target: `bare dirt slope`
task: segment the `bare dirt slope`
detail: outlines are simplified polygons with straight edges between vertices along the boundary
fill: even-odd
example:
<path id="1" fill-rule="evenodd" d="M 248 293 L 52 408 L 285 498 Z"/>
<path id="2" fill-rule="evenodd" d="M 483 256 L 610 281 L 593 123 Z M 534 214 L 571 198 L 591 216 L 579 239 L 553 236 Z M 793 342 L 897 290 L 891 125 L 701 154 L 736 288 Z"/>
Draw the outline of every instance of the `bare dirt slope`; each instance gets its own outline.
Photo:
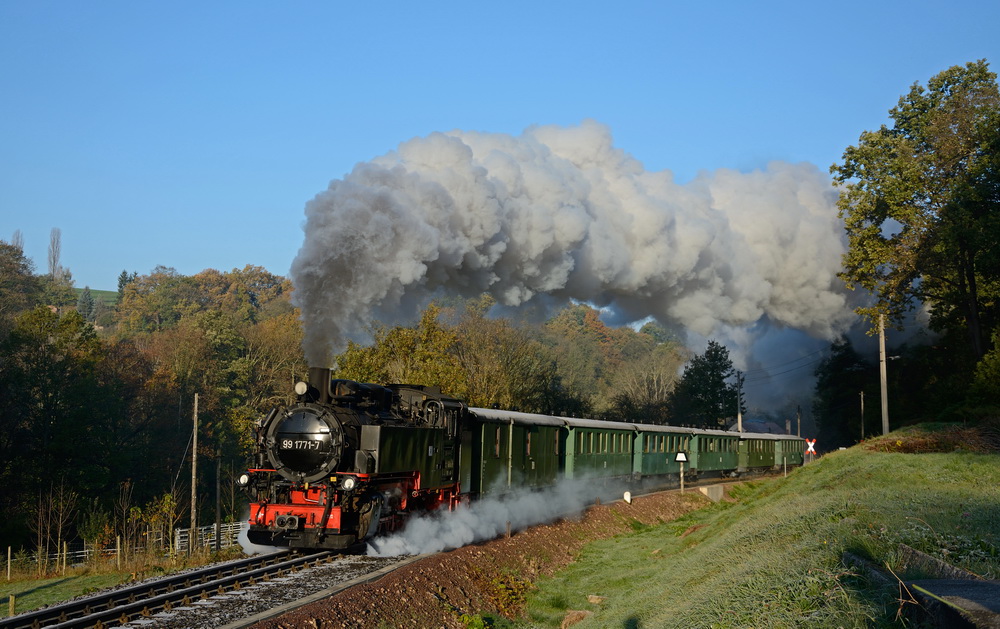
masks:
<path id="1" fill-rule="evenodd" d="M 254 625 L 254 629 L 377 627 L 443 627 L 461 629 L 467 626 L 461 616 L 482 613 L 516 618 L 522 615 L 525 596 L 538 576 L 547 575 L 570 563 L 588 541 L 606 538 L 633 530 L 636 523 L 651 525 L 669 521 L 705 504 L 706 500 L 700 493 L 692 491 L 682 494 L 672 491 L 634 498 L 630 505 L 623 502 L 593 506 L 578 518 L 535 527 L 512 536 L 439 554 L 409 565 L 371 584 L 359 586 L 277 618 Z"/>

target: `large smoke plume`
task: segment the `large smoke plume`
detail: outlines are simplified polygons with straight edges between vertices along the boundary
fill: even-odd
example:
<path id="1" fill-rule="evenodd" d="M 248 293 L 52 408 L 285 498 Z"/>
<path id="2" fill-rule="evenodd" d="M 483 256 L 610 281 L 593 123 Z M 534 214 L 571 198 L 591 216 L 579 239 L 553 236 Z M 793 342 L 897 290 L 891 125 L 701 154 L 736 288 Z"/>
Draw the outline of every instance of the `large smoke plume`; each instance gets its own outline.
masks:
<path id="1" fill-rule="evenodd" d="M 329 365 L 348 340 L 364 341 L 372 318 L 389 324 L 413 321 L 421 308 L 438 293 L 468 296 L 490 293 L 502 306 L 550 309 L 574 300 L 602 307 L 616 324 L 653 317 L 665 325 L 709 336 L 734 338 L 738 328 L 798 329 L 815 338 L 832 338 L 853 319 L 838 272 L 845 246 L 830 179 L 811 164 L 771 163 L 766 170 L 744 173 L 726 170 L 702 174 L 687 184 L 675 183 L 669 171 L 647 172 L 639 161 L 614 146 L 609 128 L 590 120 L 576 127 L 535 126 L 519 136 L 457 131 L 410 140 L 384 156 L 359 165 L 306 205 L 305 242 L 292 266 L 295 302 L 303 312 L 306 354 L 311 365 Z"/>

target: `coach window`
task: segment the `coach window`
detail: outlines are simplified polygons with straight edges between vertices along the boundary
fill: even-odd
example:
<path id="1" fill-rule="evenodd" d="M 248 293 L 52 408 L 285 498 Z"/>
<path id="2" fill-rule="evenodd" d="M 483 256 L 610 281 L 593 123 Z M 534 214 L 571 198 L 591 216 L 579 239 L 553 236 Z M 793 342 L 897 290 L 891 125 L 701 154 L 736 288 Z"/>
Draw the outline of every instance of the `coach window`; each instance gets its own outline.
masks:
<path id="1" fill-rule="evenodd" d="M 525 444 L 526 448 L 526 456 L 530 457 L 531 455 L 531 433 L 527 431 L 526 436 L 526 440 Z"/>
<path id="2" fill-rule="evenodd" d="M 496 431 L 495 444 L 494 454 L 495 458 L 500 458 L 501 434 L 501 428 L 497 427 Z"/>

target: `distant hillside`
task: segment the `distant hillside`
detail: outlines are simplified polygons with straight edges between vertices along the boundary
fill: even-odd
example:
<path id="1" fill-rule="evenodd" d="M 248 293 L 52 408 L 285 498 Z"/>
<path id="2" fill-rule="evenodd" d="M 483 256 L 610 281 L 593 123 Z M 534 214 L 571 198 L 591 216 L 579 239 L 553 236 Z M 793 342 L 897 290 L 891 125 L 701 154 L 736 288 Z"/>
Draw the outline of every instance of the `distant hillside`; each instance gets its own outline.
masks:
<path id="1" fill-rule="evenodd" d="M 91 295 L 96 302 L 100 302 L 107 306 L 112 306 L 116 305 L 118 298 L 118 291 L 98 290 L 91 288 L 90 291 Z M 82 288 L 75 288 L 77 299 L 81 295 L 84 289 Z"/>

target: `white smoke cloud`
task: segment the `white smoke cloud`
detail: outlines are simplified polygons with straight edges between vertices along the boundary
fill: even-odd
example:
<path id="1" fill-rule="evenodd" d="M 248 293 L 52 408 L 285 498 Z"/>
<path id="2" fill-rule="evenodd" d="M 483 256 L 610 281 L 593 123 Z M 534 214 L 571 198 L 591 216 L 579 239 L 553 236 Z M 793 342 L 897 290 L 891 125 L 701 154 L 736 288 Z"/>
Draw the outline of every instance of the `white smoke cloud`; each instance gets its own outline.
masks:
<path id="1" fill-rule="evenodd" d="M 830 180 L 813 165 L 774 162 L 766 170 L 747 173 L 724 170 L 703 174 L 684 186 L 674 182 L 670 171 L 647 172 L 637 160 L 614 146 L 609 128 L 589 120 L 576 127 L 533 127 L 518 136 L 457 131 L 404 141 L 395 151 L 357 166 L 306 205 L 305 241 L 292 266 L 295 303 L 304 313 L 306 355 L 311 365 L 326 366 L 349 340 L 367 341 L 367 326 L 373 318 L 390 324 L 413 321 L 421 308 L 440 292 L 468 297 L 490 292 L 503 306 L 552 308 L 573 299 L 603 307 L 617 323 L 652 317 L 671 327 L 679 326 L 707 337 L 729 328 L 757 324 L 798 329 L 814 337 L 832 338 L 854 319 L 838 277 L 845 241 Z"/>
<path id="2" fill-rule="evenodd" d="M 417 555 L 461 547 L 471 543 L 493 539 L 506 532 L 508 522 L 512 532 L 582 513 L 588 504 L 599 498 L 606 499 L 615 493 L 612 489 L 590 482 L 574 480 L 564 480 L 556 486 L 537 491 L 526 490 L 510 494 L 488 496 L 466 505 L 461 505 L 452 511 L 444 510 L 430 512 L 410 517 L 401 531 L 373 539 L 368 546 L 368 554 L 375 556 Z"/>

